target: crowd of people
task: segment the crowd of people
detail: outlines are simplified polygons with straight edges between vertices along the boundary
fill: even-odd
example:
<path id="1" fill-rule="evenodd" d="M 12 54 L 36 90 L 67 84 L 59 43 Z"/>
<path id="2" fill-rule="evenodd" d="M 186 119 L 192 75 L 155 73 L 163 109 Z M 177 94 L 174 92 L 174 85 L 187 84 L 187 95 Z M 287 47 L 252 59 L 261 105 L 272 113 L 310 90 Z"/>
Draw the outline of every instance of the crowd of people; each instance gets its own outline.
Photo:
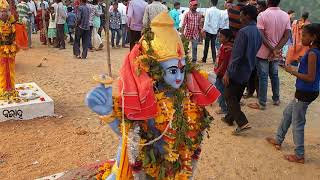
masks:
<path id="1" fill-rule="evenodd" d="M 102 31 L 106 32 L 106 21 L 105 12 L 109 13 L 109 29 L 112 35 L 112 39 L 111 44 L 113 48 L 126 48 L 128 43 L 127 32 L 127 5 L 128 1 L 125 0 L 120 2 L 114 1 L 109 10 L 106 10 L 106 4 L 100 0 L 77 0 L 73 1 L 51 0 L 47 1 L 26 0 L 14 1 L 16 0 L 10 0 L 12 11 L 16 13 L 16 17 L 19 23 L 25 24 L 28 37 L 28 44 L 29 48 L 32 48 L 32 40 L 31 35 L 39 32 L 40 40 L 43 45 L 50 45 L 61 50 L 66 49 L 66 43 L 65 41 L 69 39 L 69 44 L 73 46 L 74 57 L 81 59 L 86 59 L 89 50 L 94 51 L 102 50 L 104 46 L 102 39 Z M 80 50 L 80 44 L 82 47 L 82 53 Z M 120 45 L 121 38 L 122 40 Z"/>
<path id="2" fill-rule="evenodd" d="M 157 15 L 164 11 L 168 12 L 174 22 L 175 29 L 180 32 L 182 38 L 190 42 L 192 63 L 206 63 L 210 46 L 211 54 L 214 65 L 214 71 L 217 75 L 216 86 L 222 95 L 219 99 L 220 109 L 215 113 L 226 115 L 221 119 L 231 127 L 235 121 L 238 126 L 232 134 L 237 135 L 251 128 L 247 118 L 241 110 L 241 98 L 252 98 L 257 92 L 257 103 L 247 104 L 250 108 L 258 110 L 267 110 L 268 81 L 270 77 L 273 94 L 272 98 L 274 106 L 279 106 L 281 102 L 280 97 L 280 82 L 278 74 L 279 65 L 284 61 L 284 69 L 297 78 L 295 98 L 287 107 L 275 138 L 267 138 L 267 141 L 279 149 L 291 124 L 293 128 L 294 142 L 296 146 L 295 154 L 286 156 L 287 161 L 304 163 L 304 128 L 306 120 L 305 116 L 308 106 L 319 96 L 320 64 L 320 29 L 319 24 L 312 24 L 308 19 L 309 13 L 304 13 L 300 19 L 294 21 L 295 13 L 292 9 L 288 13 L 279 8 L 280 0 L 236 0 L 226 0 L 223 10 L 217 8 L 218 0 L 211 0 L 212 6 L 203 14 L 197 10 L 199 3 L 195 0 L 191 0 L 188 10 L 182 11 L 179 2 L 175 2 L 171 10 L 160 0 L 149 2 L 142 0 L 133 0 L 113 1 L 110 9 L 106 10 L 106 6 L 103 1 L 93 0 L 82 0 L 73 2 L 58 0 L 54 2 L 39 1 L 39 2 L 20 0 L 16 7 L 19 21 L 27 24 L 29 37 L 40 29 L 40 39 L 44 44 L 49 43 L 60 49 L 65 49 L 65 38 L 69 35 L 70 42 L 73 46 L 73 53 L 76 58 L 86 59 L 88 50 L 99 50 L 103 49 L 102 30 L 106 31 L 106 26 L 105 12 L 109 13 L 109 29 L 111 33 L 111 46 L 115 48 L 126 47 L 130 43 L 130 50 L 134 48 L 135 43 L 140 40 L 144 29 L 149 28 L 152 21 Z M 204 39 L 204 46 L 203 56 L 200 62 L 197 56 L 198 46 Z M 293 67 L 299 65 L 298 71 Z M 31 37 L 28 45 L 31 47 Z M 82 53 L 80 49 L 80 43 L 82 47 Z"/>

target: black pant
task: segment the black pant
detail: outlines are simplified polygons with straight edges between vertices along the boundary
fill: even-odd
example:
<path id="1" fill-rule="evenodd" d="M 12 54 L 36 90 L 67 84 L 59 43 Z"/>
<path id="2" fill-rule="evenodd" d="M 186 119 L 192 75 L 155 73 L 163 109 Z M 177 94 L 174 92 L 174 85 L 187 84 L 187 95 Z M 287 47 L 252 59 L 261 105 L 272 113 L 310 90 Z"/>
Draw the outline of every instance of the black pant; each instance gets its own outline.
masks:
<path id="1" fill-rule="evenodd" d="M 256 90 L 257 94 L 258 96 L 259 82 L 257 71 L 257 68 L 255 68 L 252 72 L 252 73 L 249 80 L 247 87 L 247 94 L 249 95 L 253 95 Z"/>
<path id="2" fill-rule="evenodd" d="M 138 31 L 130 30 L 130 50 L 132 50 L 136 43 L 137 42 L 141 39 L 141 31 Z"/>
<path id="3" fill-rule="evenodd" d="M 215 63 L 216 57 L 216 48 L 215 44 L 217 36 L 217 34 L 211 34 L 206 32 L 205 42 L 204 51 L 204 55 L 202 61 L 205 62 L 206 62 L 208 54 L 209 46 L 210 42 L 211 44 L 211 49 L 213 62 Z"/>
<path id="4" fill-rule="evenodd" d="M 93 48 L 92 42 L 92 38 L 93 26 L 90 26 L 89 35 L 90 39 L 89 37 L 89 43 L 88 47 L 91 49 Z"/>
<path id="5" fill-rule="evenodd" d="M 230 79 L 230 84 L 225 89 L 225 97 L 228 109 L 228 113 L 225 118 L 226 122 L 230 124 L 234 122 L 232 121 L 236 121 L 237 124 L 240 128 L 248 123 L 248 121 L 245 115 L 241 110 L 240 101 L 243 95 L 246 85 L 247 84 L 240 84 L 236 83 Z"/>
<path id="6" fill-rule="evenodd" d="M 56 25 L 57 33 L 57 39 L 56 37 L 57 42 L 56 47 L 61 48 L 65 48 L 65 42 L 64 38 L 65 40 L 64 28 L 64 24 L 58 24 Z"/>
<path id="7" fill-rule="evenodd" d="M 99 36 L 102 37 L 102 31 L 103 29 L 106 33 L 105 22 L 106 21 L 101 21 L 101 23 L 100 27 L 98 31 Z"/>
<path id="8" fill-rule="evenodd" d="M 92 38 L 88 35 L 90 35 L 90 30 L 84 30 L 78 27 L 76 29 L 75 36 L 75 40 L 73 46 L 73 52 L 75 56 L 79 56 L 80 54 L 80 39 L 82 39 L 82 49 L 83 49 L 81 57 L 83 58 L 87 58 L 88 47 L 89 45 L 89 39 Z"/>
<path id="9" fill-rule="evenodd" d="M 74 31 L 75 26 L 73 25 L 68 25 L 69 36 L 70 38 L 70 42 L 73 42 L 74 40 L 73 36 L 72 36 L 75 30 Z"/>

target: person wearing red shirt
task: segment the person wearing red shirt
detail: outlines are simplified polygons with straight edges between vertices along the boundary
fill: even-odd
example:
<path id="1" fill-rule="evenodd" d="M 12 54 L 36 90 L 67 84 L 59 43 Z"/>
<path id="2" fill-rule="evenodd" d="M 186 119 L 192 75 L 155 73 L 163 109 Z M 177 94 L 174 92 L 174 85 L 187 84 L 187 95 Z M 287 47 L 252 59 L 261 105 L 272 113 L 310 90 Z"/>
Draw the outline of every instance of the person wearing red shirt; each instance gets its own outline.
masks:
<path id="1" fill-rule="evenodd" d="M 216 83 L 216 88 L 220 91 L 221 95 L 218 100 L 219 105 L 221 109 L 217 110 L 216 113 L 219 114 L 227 114 L 228 109 L 227 108 L 226 102 L 224 96 L 224 90 L 223 77 L 228 67 L 231 56 L 232 49 L 233 43 L 232 45 L 233 37 L 233 33 L 231 30 L 227 29 L 222 29 L 219 34 L 219 40 L 222 45 L 219 51 L 218 60 L 218 65 L 214 70 L 217 76 Z"/>

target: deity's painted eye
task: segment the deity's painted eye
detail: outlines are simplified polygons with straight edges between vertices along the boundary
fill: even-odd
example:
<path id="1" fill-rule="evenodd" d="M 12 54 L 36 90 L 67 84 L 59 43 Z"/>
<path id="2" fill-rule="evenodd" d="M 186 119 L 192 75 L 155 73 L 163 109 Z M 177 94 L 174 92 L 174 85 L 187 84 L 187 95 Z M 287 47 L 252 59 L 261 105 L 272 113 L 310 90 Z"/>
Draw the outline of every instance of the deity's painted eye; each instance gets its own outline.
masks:
<path id="1" fill-rule="evenodd" d="M 170 74 L 174 74 L 173 75 L 177 73 L 177 69 L 175 68 L 169 68 L 168 71 Z"/>

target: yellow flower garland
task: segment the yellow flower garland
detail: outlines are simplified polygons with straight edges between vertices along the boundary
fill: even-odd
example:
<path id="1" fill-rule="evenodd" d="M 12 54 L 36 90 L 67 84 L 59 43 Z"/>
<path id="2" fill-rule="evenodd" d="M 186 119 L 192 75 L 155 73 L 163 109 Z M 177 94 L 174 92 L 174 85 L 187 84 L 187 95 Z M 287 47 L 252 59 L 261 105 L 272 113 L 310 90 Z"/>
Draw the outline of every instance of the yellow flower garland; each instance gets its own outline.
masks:
<path id="1" fill-rule="evenodd" d="M 12 38 L 12 36 L 15 36 L 16 29 L 15 28 L 14 21 L 15 21 L 13 16 L 10 16 L 8 20 L 5 22 L 1 20 L 0 21 L 0 41 L 3 42 L 10 41 L 9 37 L 10 38 Z M 0 57 L 5 57 L 14 58 L 17 52 L 17 48 L 15 43 L 14 41 L 15 37 L 14 39 L 13 37 L 12 42 L 9 42 L 9 44 L 4 44 L 0 45 Z"/>
<path id="2" fill-rule="evenodd" d="M 167 145 L 164 146 L 164 148 L 167 152 L 164 157 L 166 160 L 172 163 L 176 162 L 180 158 L 182 161 L 183 168 L 179 174 L 176 174 L 176 178 L 175 176 L 174 179 L 178 179 L 185 180 L 189 178 L 192 173 L 192 168 L 191 161 L 192 151 L 179 148 L 177 150 L 174 146 L 175 132 L 176 131 L 170 128 L 168 132 L 164 135 L 172 141 L 166 141 Z M 168 124 L 169 121 L 173 119 L 175 111 L 173 104 L 173 100 L 170 98 L 165 96 L 164 91 L 155 95 L 157 100 L 157 104 L 158 110 L 157 116 L 155 118 L 156 128 L 162 132 Z M 183 104 L 183 111 L 188 120 L 188 125 L 192 131 L 189 135 L 196 135 L 199 133 L 200 129 L 199 125 L 200 119 L 203 113 L 201 109 L 194 103 L 190 99 L 191 93 L 189 96 L 184 99 Z M 160 167 L 156 170 L 154 166 L 149 167 L 151 166 L 147 165 L 146 173 L 151 176 L 156 178 L 155 173 L 160 171 Z M 193 151 L 198 148 L 200 144 L 196 144 L 192 148 Z M 143 160 L 143 155 L 139 157 Z M 169 179 L 172 177 L 168 177 Z"/>
<path id="3" fill-rule="evenodd" d="M 173 177 L 166 177 L 169 179 L 171 178 L 181 180 L 187 180 L 191 176 L 192 172 L 192 168 L 191 161 L 192 151 L 198 148 L 199 144 L 194 145 L 191 150 L 181 149 L 181 147 L 174 147 L 174 141 L 176 137 L 175 130 L 170 127 L 167 133 L 163 136 L 172 140 L 170 141 L 166 141 L 167 144 L 164 147 L 167 153 L 164 155 L 164 159 L 169 162 L 174 163 L 180 159 L 183 167 L 181 171 Z M 164 92 L 154 94 L 156 96 L 158 112 L 155 118 L 155 125 L 157 129 L 162 133 L 168 124 L 174 117 L 175 111 L 173 103 L 173 99 L 166 96 Z M 192 131 L 190 135 L 196 135 L 200 133 L 200 129 L 199 125 L 200 119 L 203 113 L 201 108 L 200 108 L 194 103 L 190 99 L 191 94 L 183 100 L 183 112 L 185 116 L 188 120 L 188 124 L 191 131 Z M 119 98 L 114 97 L 113 102 L 113 112 L 111 116 L 105 116 L 101 117 L 102 122 L 107 123 L 116 118 L 121 119 L 122 114 L 122 110 L 120 106 Z M 152 177 L 158 177 L 161 168 L 159 164 L 148 164 L 143 167 L 146 173 Z M 107 177 L 111 172 L 112 168 L 105 164 L 103 168 L 105 173 L 99 175 L 97 179 Z M 144 153 L 140 153 L 139 158 L 142 162 L 144 158 Z M 130 123 L 126 123 L 126 131 L 128 131 L 130 127 Z M 143 144 L 148 140 L 141 139 L 139 143 Z M 140 150 L 142 150 L 142 146 Z"/>

